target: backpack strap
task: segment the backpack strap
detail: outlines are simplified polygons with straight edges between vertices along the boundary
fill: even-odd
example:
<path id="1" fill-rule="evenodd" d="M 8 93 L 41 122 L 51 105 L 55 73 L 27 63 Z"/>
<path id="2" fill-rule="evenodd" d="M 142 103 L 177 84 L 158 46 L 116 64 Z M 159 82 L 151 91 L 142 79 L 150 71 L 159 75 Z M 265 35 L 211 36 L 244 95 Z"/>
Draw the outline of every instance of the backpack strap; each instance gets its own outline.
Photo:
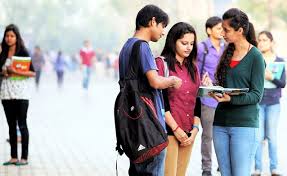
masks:
<path id="1" fill-rule="evenodd" d="M 140 47 L 142 42 L 147 42 L 143 40 L 137 40 L 133 45 L 131 55 L 129 59 L 128 67 L 128 71 L 126 75 L 125 79 L 132 79 L 137 80 L 139 77 L 142 69 L 140 55 Z"/>
<path id="2" fill-rule="evenodd" d="M 130 56 L 128 60 L 127 73 L 126 71 L 125 77 L 120 79 L 118 83 L 119 83 L 121 90 L 125 87 L 125 81 L 128 80 L 137 80 L 141 78 L 142 76 L 138 74 L 142 73 L 140 71 L 142 68 L 141 69 L 140 51 L 140 47 L 142 42 L 147 42 L 143 40 L 137 40 L 133 45 Z"/>
<path id="3" fill-rule="evenodd" d="M 163 61 L 164 69 L 164 77 L 169 77 L 169 71 L 166 59 L 164 58 L 166 57 L 160 56 L 159 56 L 155 59 L 161 59 Z"/>
<path id="4" fill-rule="evenodd" d="M 115 127 L 116 137 L 116 146 L 115 150 L 118 151 L 118 154 L 122 155 L 124 152 L 122 148 L 121 147 L 122 140 L 121 142 L 119 135 L 120 137 L 120 135 L 116 129 L 116 125 Z M 114 104 L 115 108 L 119 102 L 118 103 L 119 99 L 119 98 L 121 94 L 121 93 L 116 97 L 115 106 Z M 115 109 L 114 111 L 114 117 L 116 117 L 116 115 L 117 111 Z"/>
<path id="5" fill-rule="evenodd" d="M 204 45 L 204 52 L 202 64 L 200 72 L 200 77 L 202 78 L 204 66 L 205 66 L 206 57 L 209 51 L 208 50 L 207 44 L 204 42 L 201 43 Z"/>

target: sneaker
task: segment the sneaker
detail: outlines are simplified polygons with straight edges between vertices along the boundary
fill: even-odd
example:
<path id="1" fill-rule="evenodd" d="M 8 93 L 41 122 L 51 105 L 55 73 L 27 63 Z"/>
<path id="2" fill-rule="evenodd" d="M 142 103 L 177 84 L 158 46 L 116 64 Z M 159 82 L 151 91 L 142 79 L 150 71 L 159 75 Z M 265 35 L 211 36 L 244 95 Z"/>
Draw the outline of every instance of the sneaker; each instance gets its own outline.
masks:
<path id="1" fill-rule="evenodd" d="M 202 176 L 212 176 L 211 171 L 203 171 L 202 174 Z"/>
<path id="2" fill-rule="evenodd" d="M 281 175 L 277 169 L 275 169 L 271 171 L 271 176 L 282 176 L 282 173 Z"/>
<path id="3" fill-rule="evenodd" d="M 255 170 L 255 172 L 250 176 L 261 176 L 261 171 L 259 170 Z"/>

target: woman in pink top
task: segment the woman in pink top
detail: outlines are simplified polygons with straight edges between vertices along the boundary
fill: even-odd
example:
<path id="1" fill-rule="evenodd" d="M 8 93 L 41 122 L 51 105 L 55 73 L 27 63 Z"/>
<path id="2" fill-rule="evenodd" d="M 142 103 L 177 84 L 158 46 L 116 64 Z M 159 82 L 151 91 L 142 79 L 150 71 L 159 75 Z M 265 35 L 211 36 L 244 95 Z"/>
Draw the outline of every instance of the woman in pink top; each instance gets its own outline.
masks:
<path id="1" fill-rule="evenodd" d="M 185 175 L 189 162 L 193 144 L 196 136 L 199 130 L 198 126 L 200 121 L 199 116 L 200 109 L 195 112 L 196 98 L 200 83 L 199 73 L 196 64 L 197 49 L 196 40 L 196 34 L 194 28 L 187 23 L 179 22 L 171 28 L 167 36 L 165 46 L 161 54 L 165 59 L 157 58 L 156 61 L 159 71 L 159 75 L 164 75 L 166 74 L 164 61 L 167 63 L 168 71 L 169 76 L 176 76 L 182 79 L 182 86 L 178 89 L 170 88 L 163 90 L 164 101 L 165 105 L 165 117 L 166 119 L 169 144 L 167 148 L 167 154 L 165 162 L 165 176 L 172 176 Z"/>

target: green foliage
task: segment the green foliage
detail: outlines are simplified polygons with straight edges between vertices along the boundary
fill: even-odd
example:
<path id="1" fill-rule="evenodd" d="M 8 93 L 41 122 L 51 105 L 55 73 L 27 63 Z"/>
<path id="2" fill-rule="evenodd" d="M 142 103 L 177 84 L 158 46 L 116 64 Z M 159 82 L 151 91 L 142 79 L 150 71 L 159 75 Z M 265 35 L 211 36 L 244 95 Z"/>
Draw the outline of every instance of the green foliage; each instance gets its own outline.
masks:
<path id="1" fill-rule="evenodd" d="M 278 8 L 276 8 L 276 10 L 275 15 L 279 16 L 286 24 L 287 22 L 287 3 L 283 1 L 279 3 Z"/>
<path id="2" fill-rule="evenodd" d="M 2 28 L 11 23 L 14 23 L 18 25 L 28 47 L 32 48 L 37 44 L 41 46 L 44 50 L 62 50 L 71 54 L 77 52 L 82 45 L 82 40 L 89 39 L 92 41 L 95 48 L 100 47 L 106 50 L 119 50 L 123 43 L 133 34 L 135 27 L 135 18 L 137 13 L 140 8 L 147 4 L 154 4 L 159 6 L 169 14 L 170 18 L 170 24 L 166 30 L 166 34 L 173 24 L 180 21 L 179 16 L 181 10 L 179 5 L 183 1 L 169 0 L 87 0 L 83 1 L 77 0 L 0 0 L 0 27 Z M 247 12 L 252 19 L 261 24 L 267 25 L 266 23 L 268 16 L 267 4 L 272 0 L 242 0 L 237 1 L 240 8 Z M 190 15 L 185 21 L 190 22 L 196 29 L 199 41 L 203 40 L 206 36 L 204 26 L 205 21 L 195 15 Z M 273 8 L 273 16 L 287 23 L 287 6 L 284 0 L 276 0 L 277 4 Z M 152 44 L 154 49 L 160 52 L 166 39 L 162 39 L 157 44 Z M 189 7 L 192 13 L 192 5 Z"/>
<path id="3" fill-rule="evenodd" d="M 240 0 L 239 2 L 238 0 L 238 5 L 243 11 L 247 12 L 252 15 L 253 18 L 259 21 L 263 21 L 266 20 L 267 16 L 267 0 Z"/>

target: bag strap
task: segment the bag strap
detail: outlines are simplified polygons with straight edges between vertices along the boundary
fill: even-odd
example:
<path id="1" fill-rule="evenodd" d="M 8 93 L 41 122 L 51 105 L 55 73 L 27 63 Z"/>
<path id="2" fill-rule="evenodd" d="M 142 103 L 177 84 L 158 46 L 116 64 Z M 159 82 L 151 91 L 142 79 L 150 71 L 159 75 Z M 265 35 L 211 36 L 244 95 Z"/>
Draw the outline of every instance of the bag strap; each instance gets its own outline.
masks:
<path id="1" fill-rule="evenodd" d="M 163 61 L 164 69 L 164 77 L 169 77 L 169 71 L 166 59 L 164 59 L 166 58 L 162 56 L 158 56 L 157 59 L 161 59 Z"/>
<path id="2" fill-rule="evenodd" d="M 128 66 L 128 71 L 125 77 L 125 79 L 132 79 L 137 80 L 139 78 L 140 70 L 142 70 L 141 64 L 140 53 L 140 47 L 142 42 L 147 42 L 143 40 L 137 40 L 133 45 L 132 51 L 129 59 Z"/>
<path id="3" fill-rule="evenodd" d="M 116 130 L 117 126 L 117 124 L 115 124 L 116 140 L 116 146 L 115 150 L 119 152 L 118 153 L 119 155 L 123 155 L 124 152 L 122 148 L 121 149 L 121 144 L 122 142 L 119 136 L 120 136 L 119 132 Z M 116 99 L 114 107 L 115 107 L 120 103 L 118 102 L 120 97 L 121 93 L 116 97 Z M 116 109 L 114 109 L 114 117 L 116 117 L 117 113 L 118 113 Z M 116 118 L 114 119 L 115 121 L 116 123 Z"/>
<path id="4" fill-rule="evenodd" d="M 204 52 L 202 64 L 200 73 L 200 77 L 202 78 L 204 66 L 205 66 L 206 57 L 209 51 L 208 50 L 207 44 L 204 42 L 201 43 L 204 45 Z"/>

